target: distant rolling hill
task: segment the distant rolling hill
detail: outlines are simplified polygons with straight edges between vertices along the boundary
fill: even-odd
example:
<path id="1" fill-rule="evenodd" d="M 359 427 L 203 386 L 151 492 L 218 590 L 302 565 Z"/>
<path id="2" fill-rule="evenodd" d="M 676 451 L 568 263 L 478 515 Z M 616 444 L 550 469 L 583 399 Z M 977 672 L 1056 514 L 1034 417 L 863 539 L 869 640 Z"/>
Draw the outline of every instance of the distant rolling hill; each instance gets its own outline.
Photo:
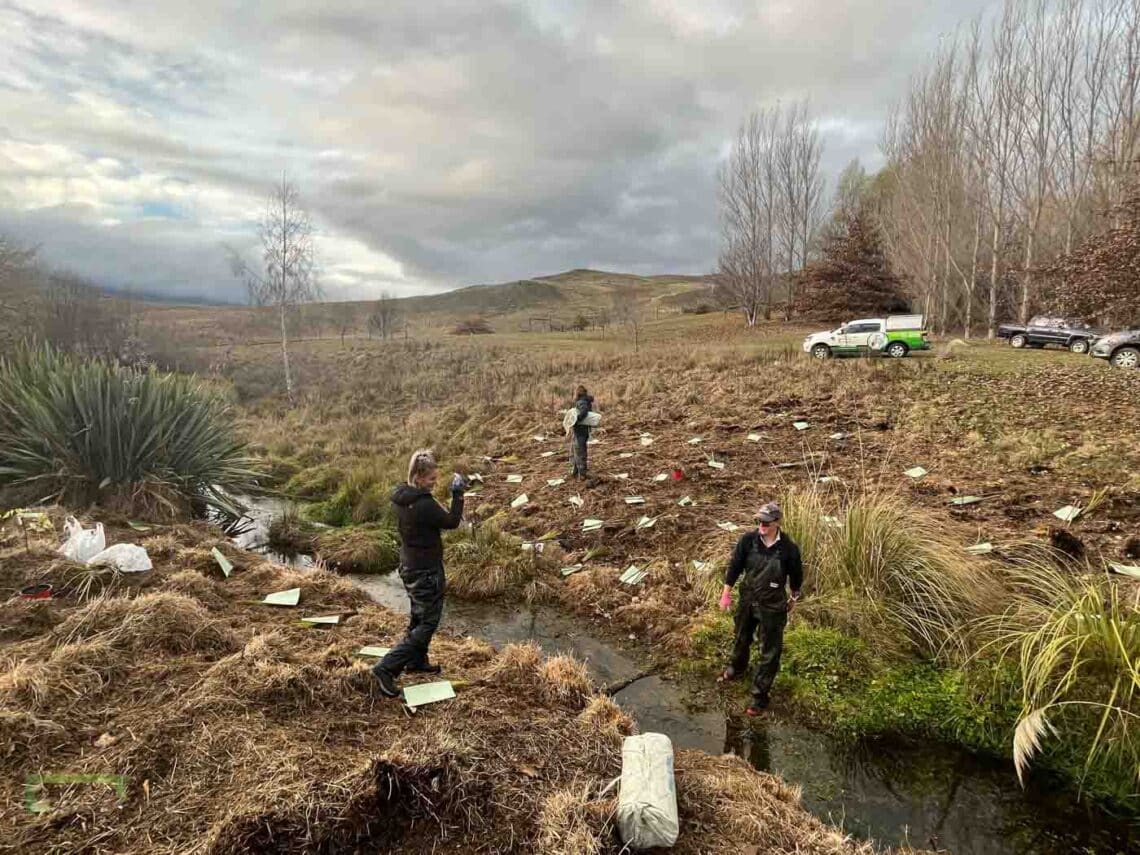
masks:
<path id="1" fill-rule="evenodd" d="M 484 318 L 496 332 L 568 328 L 580 315 L 592 321 L 611 312 L 616 294 L 629 295 L 647 318 L 680 312 L 684 307 L 709 300 L 710 278 L 684 275 L 645 276 L 585 269 L 577 269 L 556 274 L 505 283 L 469 286 L 442 293 L 393 300 L 402 319 L 406 319 L 413 330 L 448 329 L 465 320 Z M 253 338 L 275 338 L 277 320 L 271 309 L 234 306 L 151 306 L 146 307 L 147 320 L 201 343 L 239 342 Z M 300 309 L 301 335 L 331 335 L 347 312 L 350 332 L 362 333 L 376 302 L 362 302 L 309 304 Z"/>
<path id="2" fill-rule="evenodd" d="M 701 277 L 664 275 L 645 277 L 635 275 L 585 269 L 577 269 L 558 274 L 499 284 L 470 286 L 436 295 L 407 298 L 398 301 L 401 311 L 409 317 L 444 323 L 476 316 L 490 320 L 499 319 L 508 326 L 515 324 L 527 325 L 532 318 L 548 318 L 555 323 L 569 324 L 580 314 L 588 316 L 611 309 L 616 292 L 630 294 L 643 309 L 652 310 L 657 303 L 675 312 L 689 300 L 698 301 L 708 293 L 708 280 Z"/>

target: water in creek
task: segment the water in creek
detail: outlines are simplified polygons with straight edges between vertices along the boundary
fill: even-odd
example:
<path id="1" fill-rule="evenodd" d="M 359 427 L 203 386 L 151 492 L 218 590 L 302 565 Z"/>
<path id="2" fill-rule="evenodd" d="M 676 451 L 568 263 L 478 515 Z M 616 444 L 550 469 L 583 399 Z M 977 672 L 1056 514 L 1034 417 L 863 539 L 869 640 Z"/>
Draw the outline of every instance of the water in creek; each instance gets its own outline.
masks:
<path id="1" fill-rule="evenodd" d="M 946 849 L 958 855 L 1069 855 L 1073 853 L 1123 853 L 1140 851 L 1140 830 L 1076 803 L 1073 793 L 1036 778 L 1022 791 L 1009 763 L 979 757 L 947 745 L 923 745 L 881 740 L 856 744 L 841 742 L 772 713 L 756 721 L 688 703 L 682 687 L 657 675 L 636 680 L 614 695 L 616 700 L 636 717 L 642 730 L 666 733 L 677 747 L 741 755 L 757 768 L 801 785 L 806 809 L 857 837 L 887 844 Z M 642 673 L 645 665 L 635 654 L 602 637 L 588 622 L 553 610 L 448 601 L 444 616 L 444 631 L 485 639 L 497 645 L 534 640 L 546 653 L 569 653 L 584 661 L 597 683 L 613 685 Z M 408 613 L 408 602 L 397 574 L 348 576 L 375 601 L 397 612 Z M 256 524 L 241 536 L 249 548 L 264 547 L 266 522 L 276 510 L 260 507 L 253 515 Z M 312 563 L 304 556 L 275 556 L 297 567 Z"/>

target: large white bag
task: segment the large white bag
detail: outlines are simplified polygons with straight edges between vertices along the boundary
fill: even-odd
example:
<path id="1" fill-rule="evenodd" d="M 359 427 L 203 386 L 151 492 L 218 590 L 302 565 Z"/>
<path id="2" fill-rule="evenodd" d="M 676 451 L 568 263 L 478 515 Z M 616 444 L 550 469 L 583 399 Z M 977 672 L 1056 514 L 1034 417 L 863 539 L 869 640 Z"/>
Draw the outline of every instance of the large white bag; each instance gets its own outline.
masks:
<path id="1" fill-rule="evenodd" d="M 64 529 L 66 540 L 58 551 L 68 559 L 81 563 L 85 563 L 91 558 L 104 550 L 106 546 L 103 524 L 98 523 L 94 529 L 84 529 L 75 517 L 67 517 Z"/>
<path id="2" fill-rule="evenodd" d="M 655 847 L 671 847 L 678 838 L 679 828 L 672 743 L 666 735 L 657 733 L 648 733 L 624 738 L 623 742 L 620 793 L 617 811 L 617 823 L 623 841 L 633 849 L 643 849 Z"/>
<path id="3" fill-rule="evenodd" d="M 577 422 L 578 413 L 576 408 L 570 408 L 564 412 L 564 416 L 563 423 L 564 433 L 569 434 Z M 584 418 L 582 422 L 583 425 L 591 428 L 599 426 L 601 421 L 601 414 L 595 411 L 590 411 Z"/>
<path id="4" fill-rule="evenodd" d="M 109 565 L 124 573 L 144 572 L 152 569 L 152 563 L 145 548 L 134 544 L 119 543 L 107 548 L 90 558 L 86 563 L 90 566 L 96 566 Z"/>

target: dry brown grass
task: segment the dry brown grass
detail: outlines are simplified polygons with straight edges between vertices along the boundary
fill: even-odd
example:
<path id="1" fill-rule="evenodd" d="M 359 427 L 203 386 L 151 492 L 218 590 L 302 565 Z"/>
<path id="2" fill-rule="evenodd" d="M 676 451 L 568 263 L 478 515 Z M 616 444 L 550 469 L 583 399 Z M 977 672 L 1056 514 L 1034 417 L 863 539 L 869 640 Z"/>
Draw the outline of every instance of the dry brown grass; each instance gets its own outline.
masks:
<path id="1" fill-rule="evenodd" d="M 232 633 L 211 617 L 199 601 L 183 594 L 171 592 L 156 592 L 133 598 L 101 598 L 93 600 L 63 621 L 55 631 L 55 637 L 66 644 L 90 640 L 103 641 L 118 650 L 143 651 L 162 651 L 170 653 L 201 652 L 225 652 L 234 649 L 236 643 Z"/>
<path id="2" fill-rule="evenodd" d="M 105 639 L 62 645 L 44 653 L 5 663 L 4 670 L 0 675 L 0 708 L 28 710 L 34 712 L 65 710 L 79 699 L 92 699 L 107 688 L 112 678 L 121 673 L 127 665 L 121 652 Z"/>
<path id="3" fill-rule="evenodd" d="M 683 750 L 676 753 L 678 807 L 683 825 L 691 827 L 696 817 L 704 851 L 738 851 L 740 846 L 751 844 L 762 852 L 777 855 L 799 855 L 803 853 L 857 853 L 871 855 L 876 849 L 869 843 L 855 843 L 840 832 L 816 820 L 791 824 L 788 820 L 802 813 L 799 788 L 790 786 L 773 776 L 756 772 L 742 759 L 729 756 L 713 757 L 697 752 Z"/>
<path id="4" fill-rule="evenodd" d="M 596 735 L 609 740 L 619 747 L 624 737 L 634 734 L 637 728 L 633 719 L 615 702 L 609 697 L 595 694 L 578 717 L 580 725 Z"/>
<path id="5" fill-rule="evenodd" d="M 161 587 L 165 590 L 179 593 L 198 601 L 208 609 L 218 608 L 222 605 L 225 594 L 224 586 L 218 582 L 203 575 L 197 570 L 185 569 L 171 575 L 163 581 Z"/>
<path id="6" fill-rule="evenodd" d="M 555 855 L 596 855 L 608 849 L 612 835 L 612 820 L 616 804 L 614 799 L 599 801 L 591 800 L 591 787 L 587 782 L 555 791 L 543 800 L 539 821 L 538 851 Z"/>
<path id="7" fill-rule="evenodd" d="M 543 698 L 550 703 L 565 705 L 579 710 L 593 693 L 593 685 L 585 665 L 580 661 L 569 655 L 557 655 L 544 660 L 538 670 L 539 687 Z"/>

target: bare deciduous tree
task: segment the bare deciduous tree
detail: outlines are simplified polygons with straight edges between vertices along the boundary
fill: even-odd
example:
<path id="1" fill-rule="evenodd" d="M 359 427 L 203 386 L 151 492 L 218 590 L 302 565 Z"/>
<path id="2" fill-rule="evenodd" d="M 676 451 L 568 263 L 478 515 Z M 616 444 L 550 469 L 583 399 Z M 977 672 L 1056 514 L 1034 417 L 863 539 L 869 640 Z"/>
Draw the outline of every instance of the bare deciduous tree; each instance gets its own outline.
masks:
<path id="1" fill-rule="evenodd" d="M 634 336 L 635 352 L 639 351 L 639 335 L 642 322 L 642 312 L 634 293 L 629 288 L 619 286 L 613 291 L 611 319 L 614 323 L 629 327 L 632 331 Z"/>
<path id="2" fill-rule="evenodd" d="M 339 334 L 342 348 L 343 348 L 346 334 L 353 329 L 359 313 L 359 307 L 353 302 L 339 302 L 331 304 L 330 308 L 333 322 Z"/>
<path id="3" fill-rule="evenodd" d="M 912 300 L 935 318 L 940 331 L 959 323 L 969 336 L 977 310 L 986 311 L 991 336 L 999 313 L 1025 317 L 1040 307 L 1045 296 L 1037 273 L 1099 227 L 1102 211 L 1119 218 L 1121 200 L 1136 177 L 1140 145 L 1140 10 L 1139 0 L 1006 0 L 994 14 L 977 19 L 963 43 L 949 39 L 929 67 L 915 77 L 909 91 L 889 120 L 883 148 L 888 160 L 879 214 L 890 261 L 903 277 Z"/>
<path id="4" fill-rule="evenodd" d="M 775 150 L 779 112 L 774 108 L 752 113 L 739 130 L 727 163 L 722 166 L 719 175 L 719 200 L 722 240 L 719 268 L 720 283 L 743 313 L 748 326 L 754 326 L 762 308 L 766 319 L 771 317 L 774 270 L 773 263 L 776 195 L 775 176 Z"/>
<path id="5" fill-rule="evenodd" d="M 370 335 L 374 333 L 380 336 L 382 340 L 386 340 L 395 333 L 399 314 L 396 302 L 389 291 L 384 291 L 375 302 L 368 320 Z"/>
<path id="6" fill-rule="evenodd" d="M 278 309 L 281 340 L 281 348 L 286 394 L 291 404 L 296 400 L 288 353 L 288 318 L 290 310 L 319 297 L 320 289 L 316 277 L 316 253 L 314 241 L 314 228 L 307 212 L 301 204 L 298 188 L 283 175 L 267 202 L 267 207 L 257 229 L 262 249 L 262 263 L 255 269 L 235 252 L 231 251 L 231 266 L 235 274 L 244 281 L 253 302 L 259 305 L 272 305 Z"/>
<path id="7" fill-rule="evenodd" d="M 785 108 L 773 107 L 751 114 L 738 132 L 727 163 L 722 167 L 719 178 L 719 201 L 722 237 L 718 276 L 721 293 L 727 293 L 743 313 L 749 326 L 754 326 L 761 310 L 770 319 L 782 259 L 785 280 L 790 284 L 784 314 L 790 313 L 795 296 L 793 271 L 806 265 L 822 215 L 823 182 L 820 167 L 822 141 L 805 102 Z"/>

